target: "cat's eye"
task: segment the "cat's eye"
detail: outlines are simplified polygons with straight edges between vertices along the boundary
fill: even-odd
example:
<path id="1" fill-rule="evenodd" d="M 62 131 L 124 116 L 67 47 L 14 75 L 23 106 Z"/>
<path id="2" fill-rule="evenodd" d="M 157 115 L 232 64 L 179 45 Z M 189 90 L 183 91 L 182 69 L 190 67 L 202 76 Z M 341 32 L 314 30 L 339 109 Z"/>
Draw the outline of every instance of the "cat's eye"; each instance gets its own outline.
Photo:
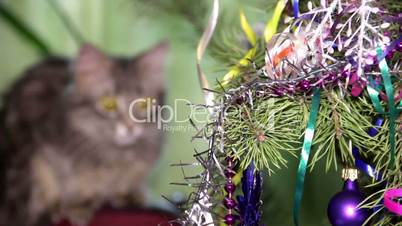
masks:
<path id="1" fill-rule="evenodd" d="M 116 97 L 112 96 L 102 96 L 100 100 L 102 108 L 107 111 L 109 112 L 113 112 L 117 111 L 117 106 L 118 108 L 117 101 Z"/>

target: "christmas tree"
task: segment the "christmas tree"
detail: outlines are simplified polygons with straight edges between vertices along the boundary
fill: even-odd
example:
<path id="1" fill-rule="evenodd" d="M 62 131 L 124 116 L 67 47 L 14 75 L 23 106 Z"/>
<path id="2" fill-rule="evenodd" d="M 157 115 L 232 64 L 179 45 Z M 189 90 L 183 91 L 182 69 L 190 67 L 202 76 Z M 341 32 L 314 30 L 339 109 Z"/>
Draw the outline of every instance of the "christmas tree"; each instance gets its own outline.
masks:
<path id="1" fill-rule="evenodd" d="M 402 48 L 401 23 L 401 4 L 390 1 L 345 1 L 339 0 L 314 2 L 278 1 L 271 19 L 262 28 L 250 26 L 245 13 L 240 13 L 240 25 L 244 34 L 228 34 L 223 28 L 212 40 L 210 53 L 223 61 L 222 65 L 229 65 L 227 73 L 211 87 L 201 67 L 201 61 L 219 21 L 219 0 L 214 0 L 210 18 L 197 49 L 197 68 L 205 99 L 205 107 L 210 113 L 209 121 L 195 136 L 208 142 L 208 150 L 195 153 L 196 165 L 202 166 L 203 171 L 199 176 L 186 178 L 195 188 L 179 222 L 188 225 L 270 225 L 269 219 L 264 218 L 266 203 L 262 202 L 262 173 L 268 174 L 265 183 L 269 183 L 269 176 L 278 170 L 285 170 L 290 158 L 297 157 L 299 162 L 294 196 L 293 219 L 295 225 L 300 225 L 300 210 L 306 172 L 316 170 L 316 164 L 323 160 L 327 171 L 342 169 L 342 176 L 345 181 L 344 188 L 328 202 L 328 220 L 333 225 L 402 225 L 402 176 L 401 172 L 402 156 L 401 122 L 402 102 L 402 74 L 400 68 L 400 59 Z M 224 38 L 233 35 L 240 38 Z"/>

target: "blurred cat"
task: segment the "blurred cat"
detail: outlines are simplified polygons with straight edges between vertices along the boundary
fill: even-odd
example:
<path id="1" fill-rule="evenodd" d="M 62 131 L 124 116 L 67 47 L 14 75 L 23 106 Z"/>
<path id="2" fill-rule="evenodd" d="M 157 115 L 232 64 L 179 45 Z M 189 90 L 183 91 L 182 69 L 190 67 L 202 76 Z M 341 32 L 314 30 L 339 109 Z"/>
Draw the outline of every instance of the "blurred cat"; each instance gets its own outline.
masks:
<path id="1" fill-rule="evenodd" d="M 163 104 L 164 88 L 164 63 L 168 44 L 162 43 L 152 49 L 132 59 L 114 58 L 107 56 L 90 44 L 83 45 L 77 57 L 73 60 L 51 57 L 29 69 L 13 86 L 4 99 L 0 120 L 1 174 L 0 193 L 0 226 L 21 226 L 42 225 L 51 219 L 67 218 L 75 223 L 83 224 L 90 218 L 93 211 L 104 205 L 117 204 L 128 200 L 132 204 L 143 205 L 145 200 L 143 186 L 148 173 L 159 156 L 162 136 L 155 123 L 135 123 L 129 116 L 129 104 L 135 99 L 149 97 L 155 99 L 157 104 Z M 146 104 L 141 105 L 137 104 L 132 113 L 137 117 L 145 117 Z"/>

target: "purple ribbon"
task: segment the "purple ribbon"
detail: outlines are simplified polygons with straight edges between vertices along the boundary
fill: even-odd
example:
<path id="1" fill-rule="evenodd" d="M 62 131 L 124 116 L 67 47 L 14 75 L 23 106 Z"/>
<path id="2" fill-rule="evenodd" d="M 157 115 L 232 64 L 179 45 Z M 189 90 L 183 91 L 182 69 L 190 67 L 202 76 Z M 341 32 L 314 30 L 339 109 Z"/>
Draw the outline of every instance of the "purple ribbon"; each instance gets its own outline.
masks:
<path id="1" fill-rule="evenodd" d="M 294 17 L 296 20 L 299 16 L 299 1 L 297 0 L 292 0 L 292 4 L 293 8 Z"/>
<path id="2" fill-rule="evenodd" d="M 359 150 L 355 145 L 352 149 L 352 153 L 355 159 L 355 164 L 356 168 L 357 168 L 365 173 L 371 177 L 376 179 L 377 180 L 383 177 L 381 173 L 376 171 L 375 168 L 363 161 L 360 156 Z M 379 128 L 383 125 L 385 119 L 381 118 L 377 118 L 375 121 L 374 126 L 368 130 L 368 134 L 372 137 L 376 136 L 379 132 Z"/>
<path id="3" fill-rule="evenodd" d="M 402 34 L 400 37 L 392 42 L 391 43 L 391 44 L 386 47 L 384 51 L 381 55 L 381 56 L 378 57 L 378 62 L 379 62 L 386 57 L 386 55 L 394 49 L 395 49 L 398 44 L 402 42 Z"/>

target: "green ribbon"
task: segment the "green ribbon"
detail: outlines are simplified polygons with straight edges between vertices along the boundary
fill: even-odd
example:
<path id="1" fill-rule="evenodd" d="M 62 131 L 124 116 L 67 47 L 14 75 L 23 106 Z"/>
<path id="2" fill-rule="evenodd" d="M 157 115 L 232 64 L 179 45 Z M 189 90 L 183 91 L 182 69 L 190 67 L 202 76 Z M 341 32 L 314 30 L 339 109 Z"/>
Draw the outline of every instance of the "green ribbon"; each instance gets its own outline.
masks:
<path id="1" fill-rule="evenodd" d="M 318 87 L 314 88 L 312 100 L 311 109 L 308 121 L 306 130 L 304 136 L 304 140 L 299 165 L 297 176 L 296 186 L 296 190 L 294 196 L 293 220 L 295 225 L 299 226 L 300 211 L 301 203 L 303 192 L 304 187 L 305 175 L 307 168 L 307 164 L 309 157 L 313 140 L 315 128 L 316 120 L 318 115 L 320 100 L 320 91 Z"/>
<path id="2" fill-rule="evenodd" d="M 369 84 L 367 87 L 368 92 L 371 100 L 376 111 L 380 114 L 384 114 L 388 115 L 389 119 L 390 143 L 390 159 L 389 166 L 390 168 L 395 166 L 395 150 L 396 146 L 395 141 L 395 122 L 401 109 L 397 109 L 395 104 L 394 95 L 394 91 L 388 66 L 385 59 L 381 59 L 382 53 L 382 48 L 377 48 L 377 58 L 379 61 L 379 66 L 383 80 L 383 82 L 388 101 L 389 108 L 389 112 L 385 112 L 381 104 L 379 97 L 379 92 L 373 88 Z M 398 108 L 401 108 L 402 104 L 402 101 L 401 101 Z"/>
<path id="3" fill-rule="evenodd" d="M 376 90 L 369 85 L 367 85 L 367 89 L 370 97 L 372 101 L 374 108 L 379 114 L 385 114 L 385 113 L 381 105 L 379 97 L 379 91 Z"/>

